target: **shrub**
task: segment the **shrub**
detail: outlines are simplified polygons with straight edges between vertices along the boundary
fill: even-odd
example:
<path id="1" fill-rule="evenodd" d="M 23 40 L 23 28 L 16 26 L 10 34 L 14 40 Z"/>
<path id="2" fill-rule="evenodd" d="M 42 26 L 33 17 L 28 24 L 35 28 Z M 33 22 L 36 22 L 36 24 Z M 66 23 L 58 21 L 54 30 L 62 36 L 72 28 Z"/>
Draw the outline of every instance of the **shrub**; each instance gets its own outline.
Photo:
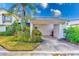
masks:
<path id="1" fill-rule="evenodd" d="M 70 42 L 75 43 L 79 43 L 79 26 L 72 26 L 65 29 L 65 38 L 67 38 Z"/>
<path id="2" fill-rule="evenodd" d="M 34 42 L 41 42 L 42 41 L 42 37 L 41 39 L 42 35 L 41 32 L 39 30 L 35 29 L 34 29 L 32 34 L 32 38 Z"/>
<path id="3" fill-rule="evenodd" d="M 21 31 L 21 25 L 17 22 L 15 21 L 11 26 L 13 31 L 15 32 L 20 31 Z"/>
<path id="4" fill-rule="evenodd" d="M 21 24 L 18 24 L 18 22 L 14 22 L 12 25 L 9 26 L 7 26 L 7 29 L 6 32 L 0 32 L 0 35 L 11 36 L 11 35 L 14 35 L 14 38 L 11 39 L 11 41 L 17 41 L 17 42 L 41 42 L 42 41 L 41 36 L 42 36 L 41 32 L 38 30 L 37 29 L 33 29 L 32 36 L 30 36 L 30 26 L 28 26 L 26 25 L 26 22 L 23 23 L 24 26 L 24 31 L 21 30 Z M 14 35 L 15 34 L 15 35 Z"/>
<path id="5" fill-rule="evenodd" d="M 30 42 L 34 43 L 41 42 L 42 41 L 41 36 L 42 36 L 40 31 L 39 31 L 35 29 L 33 30 L 32 35 L 31 37 L 30 34 L 29 27 L 25 26 L 27 27 L 27 30 L 23 32 L 21 31 L 19 31 L 17 32 L 15 37 L 13 37 L 15 38 L 10 41 L 24 42 Z"/>
<path id="6" fill-rule="evenodd" d="M 24 23 L 24 31 L 23 33 L 20 29 L 16 34 L 16 38 L 15 39 L 16 41 L 29 42 L 41 42 L 42 41 L 41 36 L 42 36 L 41 32 L 37 29 L 33 28 L 32 36 L 30 36 L 30 27 L 25 24 L 27 23 Z"/>

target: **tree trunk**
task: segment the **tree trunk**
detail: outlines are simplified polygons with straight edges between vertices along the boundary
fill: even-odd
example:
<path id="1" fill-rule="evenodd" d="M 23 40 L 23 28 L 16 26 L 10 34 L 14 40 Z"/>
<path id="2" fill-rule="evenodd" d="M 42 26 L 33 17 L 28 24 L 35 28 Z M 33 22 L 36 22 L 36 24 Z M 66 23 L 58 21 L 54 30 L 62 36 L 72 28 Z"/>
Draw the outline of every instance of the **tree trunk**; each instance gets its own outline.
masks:
<path id="1" fill-rule="evenodd" d="M 25 6 L 22 6 L 22 14 L 21 25 L 22 30 L 24 33 L 24 24 L 22 23 L 24 23 L 25 11 Z"/>

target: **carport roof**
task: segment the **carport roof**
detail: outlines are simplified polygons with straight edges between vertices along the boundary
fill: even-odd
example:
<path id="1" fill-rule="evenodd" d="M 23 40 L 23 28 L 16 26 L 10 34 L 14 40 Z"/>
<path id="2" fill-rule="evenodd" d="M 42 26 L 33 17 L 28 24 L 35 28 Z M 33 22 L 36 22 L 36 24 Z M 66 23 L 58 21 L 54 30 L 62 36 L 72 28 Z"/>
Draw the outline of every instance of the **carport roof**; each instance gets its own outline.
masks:
<path id="1" fill-rule="evenodd" d="M 57 18 L 33 18 L 32 23 L 35 24 L 63 24 L 68 20 L 65 20 Z"/>
<path id="2" fill-rule="evenodd" d="M 55 17 L 33 17 L 34 20 L 57 20 L 68 21 L 68 20 Z"/>

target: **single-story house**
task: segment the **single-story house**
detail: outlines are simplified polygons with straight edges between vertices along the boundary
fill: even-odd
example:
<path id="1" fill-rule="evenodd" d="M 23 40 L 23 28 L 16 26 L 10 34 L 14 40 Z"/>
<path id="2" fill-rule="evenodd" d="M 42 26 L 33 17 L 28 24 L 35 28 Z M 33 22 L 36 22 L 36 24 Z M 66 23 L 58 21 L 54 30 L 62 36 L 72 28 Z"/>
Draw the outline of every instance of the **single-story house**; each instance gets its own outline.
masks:
<path id="1" fill-rule="evenodd" d="M 55 18 L 34 18 L 32 22 L 34 24 L 32 25 L 38 27 L 38 28 L 41 32 L 43 36 L 50 36 L 60 39 L 60 38 L 64 38 L 64 34 L 63 30 L 65 26 L 65 22 L 67 21 L 61 19 Z"/>

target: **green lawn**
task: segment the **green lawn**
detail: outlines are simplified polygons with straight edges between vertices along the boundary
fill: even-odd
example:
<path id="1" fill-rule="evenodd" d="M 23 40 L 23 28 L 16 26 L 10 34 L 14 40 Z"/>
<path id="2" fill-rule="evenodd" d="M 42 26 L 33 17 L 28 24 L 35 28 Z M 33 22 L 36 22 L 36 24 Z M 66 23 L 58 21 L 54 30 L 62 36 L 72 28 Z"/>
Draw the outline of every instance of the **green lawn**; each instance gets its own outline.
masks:
<path id="1" fill-rule="evenodd" d="M 30 51 L 35 49 L 40 43 L 32 43 L 22 42 L 10 41 L 14 38 L 14 36 L 0 36 L 0 45 L 7 50 L 12 51 Z M 10 39 L 11 39 L 11 40 L 10 40 Z"/>

